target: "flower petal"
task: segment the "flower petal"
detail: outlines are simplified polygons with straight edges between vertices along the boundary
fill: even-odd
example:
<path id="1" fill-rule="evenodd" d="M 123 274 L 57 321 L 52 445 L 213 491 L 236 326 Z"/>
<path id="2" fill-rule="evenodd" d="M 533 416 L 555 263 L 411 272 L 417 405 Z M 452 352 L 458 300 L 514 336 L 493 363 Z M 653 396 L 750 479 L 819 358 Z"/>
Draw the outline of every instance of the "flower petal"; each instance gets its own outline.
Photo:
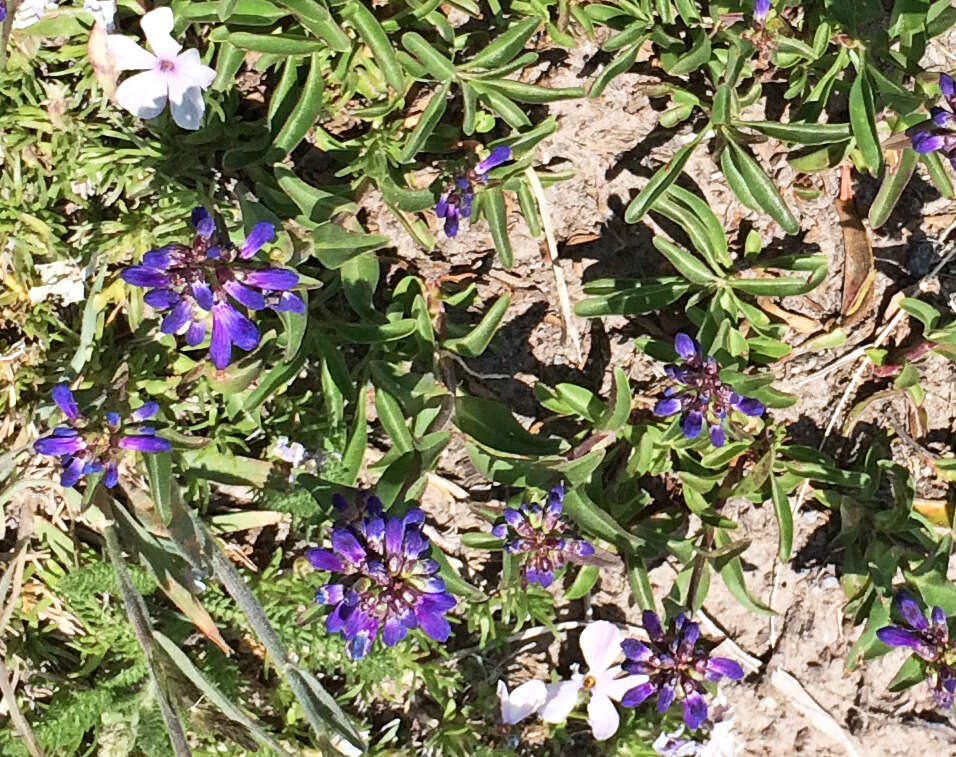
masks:
<path id="1" fill-rule="evenodd" d="M 131 38 L 123 35 L 111 34 L 107 36 L 107 50 L 112 59 L 117 71 L 136 70 L 145 70 L 152 69 L 156 62 L 156 56 L 146 50 Z"/>
<path id="2" fill-rule="evenodd" d="M 330 572 L 341 573 L 345 570 L 345 566 L 341 557 L 337 554 L 327 549 L 321 548 L 312 548 L 306 550 L 304 554 L 306 558 L 315 569 Z"/>
<path id="3" fill-rule="evenodd" d="M 105 466 L 105 470 L 103 482 L 107 488 L 112 488 L 118 483 L 118 469 L 115 463 L 109 463 Z"/>
<path id="4" fill-rule="evenodd" d="M 158 412 L 159 408 L 158 402 L 152 401 L 145 403 L 131 414 L 132 421 L 140 422 L 150 418 Z"/>
<path id="5" fill-rule="evenodd" d="M 621 643 L 624 637 L 622 632 L 612 623 L 602 620 L 590 623 L 582 632 L 579 643 L 590 674 L 597 677 L 606 671 L 621 654 Z"/>
<path id="6" fill-rule="evenodd" d="M 150 289 L 144 296 L 144 302 L 155 310 L 165 310 L 170 308 L 179 303 L 182 299 L 179 294 L 170 289 L 164 288 Z"/>
<path id="7" fill-rule="evenodd" d="M 160 330 L 166 334 L 176 334 L 190 321 L 191 313 L 191 306 L 189 302 L 185 300 L 181 300 L 163 319 L 160 326 Z"/>
<path id="8" fill-rule="evenodd" d="M 207 239 L 211 238 L 215 230 L 215 220 L 204 207 L 198 206 L 193 208 L 190 214 L 190 221 L 199 236 Z"/>
<path id="9" fill-rule="evenodd" d="M 273 224 L 269 222 L 259 222 L 253 226 L 240 248 L 239 253 L 240 257 L 244 259 L 250 257 L 260 250 L 265 244 L 275 239 L 275 228 Z"/>
<path id="10" fill-rule="evenodd" d="M 261 293 L 244 285 L 233 279 L 226 282 L 223 287 L 235 300 L 251 310 L 258 310 L 263 309 L 266 305 L 265 299 Z"/>
<path id="11" fill-rule="evenodd" d="M 185 340 L 188 345 L 193 347 L 199 345 L 205 339 L 206 325 L 204 321 L 192 321 L 185 335 Z"/>
<path id="12" fill-rule="evenodd" d="M 697 355 L 697 347 L 695 341 L 689 336 L 682 332 L 678 332 L 675 337 L 674 347 L 678 355 L 685 360 L 689 360 Z"/>
<path id="13" fill-rule="evenodd" d="M 903 619 L 907 626 L 915 630 L 922 631 L 929 629 L 929 625 L 922 611 L 917 603 L 902 590 L 895 595 L 893 602 L 893 606 Z"/>
<path id="14" fill-rule="evenodd" d="M 655 404 L 653 411 L 654 415 L 664 417 L 676 414 L 682 409 L 682 403 L 678 397 L 673 397 L 660 400 Z"/>
<path id="15" fill-rule="evenodd" d="M 78 457 L 71 460 L 67 466 L 62 471 L 60 479 L 60 484 L 65 488 L 69 488 L 73 486 L 79 481 L 82 476 L 85 465 L 85 461 Z"/>
<path id="16" fill-rule="evenodd" d="M 560 723 L 565 721 L 578 700 L 578 694 L 582 687 L 582 679 L 575 679 L 554 684 L 546 685 L 546 699 L 539 712 L 541 719 L 549 723 Z"/>
<path id="17" fill-rule="evenodd" d="M 683 719 L 688 729 L 694 730 L 700 727 L 707 716 L 707 705 L 705 699 L 697 692 L 695 691 L 685 696 L 683 703 Z"/>
<path id="18" fill-rule="evenodd" d="M 258 343 L 259 335 L 254 324 L 249 319 L 242 315 L 227 303 L 218 303 L 213 308 L 214 332 L 217 320 L 225 328 L 228 333 L 230 341 L 242 349 L 247 351 L 253 349 Z"/>
<path id="19" fill-rule="evenodd" d="M 703 424 L 703 417 L 701 412 L 693 410 L 685 415 L 680 424 L 684 436 L 689 439 L 694 439 L 699 435 Z"/>
<path id="20" fill-rule="evenodd" d="M 170 101 L 170 106 L 174 122 L 183 129 L 190 130 L 198 130 L 202 123 L 202 118 L 205 108 L 202 91 L 199 87 L 188 87 L 182 94 L 180 102 Z"/>
<path id="21" fill-rule="evenodd" d="M 588 716 L 588 722 L 592 730 L 594 739 L 598 741 L 606 740 L 615 734 L 619 727 L 620 719 L 614 704 L 608 697 L 596 692 L 592 692 L 587 708 Z"/>
<path id="22" fill-rule="evenodd" d="M 243 278 L 246 284 L 263 290 L 280 291 L 291 289 L 298 284 L 298 275 L 292 270 L 280 268 L 270 268 L 262 270 L 247 272 Z"/>
<path id="23" fill-rule="evenodd" d="M 712 445 L 715 447 L 721 447 L 725 443 L 726 437 L 723 429 L 720 425 L 714 424 L 716 425 L 710 425 L 708 431 L 708 435 Z"/>
<path id="24" fill-rule="evenodd" d="M 159 7 L 145 14 L 140 20 L 140 24 L 151 48 L 158 57 L 169 60 L 174 60 L 180 51 L 182 46 L 170 36 L 174 26 L 174 20 L 172 10 L 168 7 Z"/>
<path id="25" fill-rule="evenodd" d="M 171 445 L 169 441 L 155 436 L 129 436 L 123 437 L 119 440 L 119 447 L 129 450 L 133 450 L 148 454 L 152 454 L 166 452 L 171 449 Z"/>
<path id="26" fill-rule="evenodd" d="M 755 399 L 743 397 L 733 406 L 736 410 L 748 416 L 755 417 L 762 415 L 764 411 L 764 407 L 762 403 Z"/>
<path id="27" fill-rule="evenodd" d="M 421 604 L 415 608 L 415 616 L 423 632 L 435 641 L 444 642 L 449 638 L 451 630 L 449 622 L 444 617 L 437 613 L 426 612 L 421 609 Z"/>
<path id="28" fill-rule="evenodd" d="M 277 312 L 289 312 L 299 315 L 304 315 L 306 310 L 305 303 L 299 296 L 287 291 L 280 294 L 277 301 L 270 300 L 267 304 L 272 309 Z"/>
<path id="29" fill-rule="evenodd" d="M 529 680 L 518 686 L 509 694 L 505 683 L 499 680 L 497 690 L 498 697 L 500 702 L 501 719 L 504 724 L 512 725 L 517 723 L 539 710 L 543 705 L 547 696 L 547 688 L 544 682 L 539 680 Z"/>
<path id="30" fill-rule="evenodd" d="M 493 168 L 509 160 L 511 156 L 511 149 L 506 145 L 501 145 L 494 148 L 489 155 L 475 166 L 475 172 L 480 175 L 486 173 Z"/>
<path id="31" fill-rule="evenodd" d="M 169 282 L 167 276 L 161 272 L 153 268 L 139 265 L 125 267 L 120 274 L 121 278 L 128 284 L 132 286 L 146 287 L 150 288 L 157 287 L 165 287 Z"/>
<path id="32" fill-rule="evenodd" d="M 53 401 L 68 419 L 74 420 L 80 416 L 78 407 L 67 384 L 61 383 L 54 387 L 51 393 Z"/>
<path id="33" fill-rule="evenodd" d="M 175 63 L 177 86 L 181 86 L 183 90 L 196 86 L 202 90 L 209 88 L 216 76 L 215 70 L 203 64 L 200 59 L 199 51 L 195 49 L 187 49 L 177 56 Z M 170 99 L 175 102 L 181 98 L 173 98 L 173 84 L 170 83 Z"/>
<path id="34" fill-rule="evenodd" d="M 214 303 L 214 299 L 212 291 L 208 284 L 205 281 L 201 280 L 192 283 L 190 287 L 190 291 L 198 306 L 207 312 L 211 310 Z"/>
<path id="35" fill-rule="evenodd" d="M 622 706 L 626 708 L 632 708 L 639 705 L 657 691 L 657 686 L 653 683 L 649 681 L 638 685 L 626 692 L 621 701 Z"/>
<path id="36" fill-rule="evenodd" d="M 738 680 L 742 678 L 744 674 L 740 665 L 736 661 L 721 657 L 711 657 L 707 664 L 707 676 L 708 680 L 715 681 L 722 677 L 726 677 L 734 680 Z"/>
<path id="37" fill-rule="evenodd" d="M 154 70 L 147 70 L 125 80 L 117 89 L 115 95 L 117 103 L 123 108 L 138 117 L 147 120 L 157 117 L 165 109 L 167 100 L 167 90 L 166 79 L 161 72 Z"/>
<path id="38" fill-rule="evenodd" d="M 68 436 L 54 435 L 41 438 L 35 441 L 33 445 L 34 451 L 39 454 L 55 456 L 60 456 L 73 454 L 86 448 L 86 442 L 83 437 L 76 435 L 74 431 L 73 434 Z"/>

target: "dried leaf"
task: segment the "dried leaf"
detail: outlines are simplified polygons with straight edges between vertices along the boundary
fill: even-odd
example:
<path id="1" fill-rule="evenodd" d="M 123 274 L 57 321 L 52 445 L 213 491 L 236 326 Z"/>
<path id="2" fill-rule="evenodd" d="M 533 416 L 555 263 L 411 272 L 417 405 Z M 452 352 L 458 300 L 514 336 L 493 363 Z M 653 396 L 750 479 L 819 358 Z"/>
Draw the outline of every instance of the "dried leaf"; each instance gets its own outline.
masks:
<path id="1" fill-rule="evenodd" d="M 811 334 L 820 331 L 823 327 L 821 323 L 815 319 L 811 318 L 782 309 L 769 297 L 758 297 L 757 302 L 760 308 L 769 314 L 773 315 L 781 319 L 791 328 L 798 333 L 805 334 Z"/>
<path id="2" fill-rule="evenodd" d="M 837 197 L 834 201 L 840 221 L 845 249 L 843 294 L 841 311 L 844 317 L 844 326 L 857 322 L 868 313 L 873 299 L 873 285 L 876 273 L 873 253 L 868 234 L 857 211 L 853 200 Z"/>
<path id="3" fill-rule="evenodd" d="M 940 526 L 949 527 L 952 522 L 953 514 L 952 506 L 944 499 L 932 499 L 914 498 L 913 505 L 914 509 L 935 525 Z"/>
<path id="4" fill-rule="evenodd" d="M 109 100 L 115 103 L 115 95 L 119 74 L 114 61 L 107 48 L 107 31 L 98 23 L 93 26 L 90 34 L 87 47 L 87 58 L 90 63 L 97 82 Z"/>

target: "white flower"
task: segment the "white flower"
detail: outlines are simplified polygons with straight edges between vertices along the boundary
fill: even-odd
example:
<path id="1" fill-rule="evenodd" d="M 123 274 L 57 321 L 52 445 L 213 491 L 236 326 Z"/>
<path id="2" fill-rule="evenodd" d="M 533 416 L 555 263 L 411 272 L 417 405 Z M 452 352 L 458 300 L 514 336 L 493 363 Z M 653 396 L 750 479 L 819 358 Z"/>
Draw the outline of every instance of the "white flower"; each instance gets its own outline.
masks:
<path id="1" fill-rule="evenodd" d="M 299 467 L 305 461 L 308 456 L 306 450 L 303 445 L 297 442 L 290 444 L 287 436 L 281 436 L 276 439 L 273 450 L 276 457 L 290 464 L 294 467 Z"/>
<path id="2" fill-rule="evenodd" d="M 621 666 L 613 663 L 622 655 L 621 644 L 625 636 L 616 626 L 606 621 L 597 621 L 590 624 L 580 635 L 580 647 L 588 669 L 587 674 L 575 673 L 570 680 L 547 686 L 547 700 L 541 709 L 540 716 L 546 722 L 557 723 L 564 722 L 575 705 L 582 689 L 591 693 L 587 708 L 589 724 L 596 740 L 608 740 L 619 728 L 619 716 L 613 702 L 619 702 L 628 690 L 646 681 L 646 676 L 630 675 L 620 678 Z"/>
<path id="3" fill-rule="evenodd" d="M 199 128 L 204 110 L 202 91 L 210 86 L 215 77 L 215 70 L 200 63 L 199 52 L 193 48 L 180 53 L 183 47 L 170 36 L 174 24 L 172 11 L 167 7 L 160 7 L 144 15 L 140 22 L 153 53 L 148 52 L 130 38 L 122 35 L 109 35 L 107 41 L 108 50 L 115 62 L 117 71 L 138 70 L 144 71 L 125 80 L 115 91 L 119 105 L 142 119 L 156 118 L 164 109 L 168 98 L 175 123 L 185 129 L 195 130 Z"/>
<path id="4" fill-rule="evenodd" d="M 510 694 L 504 681 L 499 680 L 497 686 L 497 693 L 500 703 L 501 720 L 504 724 L 513 725 L 539 710 L 545 702 L 546 696 L 546 686 L 544 682 L 539 680 L 530 680 L 520 685 Z"/>
<path id="5" fill-rule="evenodd" d="M 20 29 L 30 26 L 40 21 L 46 10 L 56 8 L 57 4 L 56 0 L 22 0 L 16 11 L 12 25 L 13 28 Z"/>
<path id="6" fill-rule="evenodd" d="M 116 0 L 84 0 L 84 10 L 91 12 L 94 17 L 95 21 L 108 31 L 113 31 L 114 27 L 114 19 L 116 11 Z"/>
<path id="7" fill-rule="evenodd" d="M 722 696 L 718 695 L 711 709 L 711 718 L 702 724 L 702 728 L 706 733 L 708 741 L 702 742 L 683 736 L 685 730 L 683 724 L 673 733 L 660 733 L 652 746 L 656 753 L 664 757 L 736 757 L 741 747 L 737 740 L 733 729 L 734 721 L 731 710 Z"/>
<path id="8" fill-rule="evenodd" d="M 30 288 L 28 293 L 31 303 L 37 304 L 53 297 L 58 297 L 64 305 L 73 304 L 85 300 L 82 270 L 72 263 L 65 261 L 58 261 L 48 264 L 37 264 L 34 271 L 40 278 L 41 284 Z"/>

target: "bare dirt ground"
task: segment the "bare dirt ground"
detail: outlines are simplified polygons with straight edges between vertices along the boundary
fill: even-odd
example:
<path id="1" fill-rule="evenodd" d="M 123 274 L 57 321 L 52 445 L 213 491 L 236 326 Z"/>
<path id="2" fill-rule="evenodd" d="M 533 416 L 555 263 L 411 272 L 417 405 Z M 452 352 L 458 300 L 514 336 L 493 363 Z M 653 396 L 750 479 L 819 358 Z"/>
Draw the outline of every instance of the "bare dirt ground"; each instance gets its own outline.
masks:
<path id="1" fill-rule="evenodd" d="M 800 559 L 776 565 L 776 526 L 772 509 L 742 504 L 731 512 L 752 544 L 744 554 L 749 587 L 778 611 L 773 623 L 745 612 L 716 579 L 703 609 L 716 624 L 710 635 L 727 634 L 755 663 L 747 679 L 724 690 L 736 713 L 735 729 L 745 755 L 773 757 L 793 754 L 831 756 L 956 755 L 956 728 L 935 709 L 926 686 L 891 695 L 885 688 L 906 655 L 897 651 L 851 673 L 844 670 L 848 651 L 861 631 L 843 619 L 844 596 L 831 543 L 837 516 L 807 500 L 796 518 L 794 552 Z M 482 268 L 481 291 L 487 301 L 506 291 L 513 297 L 505 325 L 486 356 L 470 362 L 459 378 L 472 393 L 503 398 L 530 423 L 541 417 L 530 390 L 536 382 L 574 381 L 599 391 L 608 389 L 611 366 L 623 367 L 638 387 L 657 379 L 660 369 L 633 349 L 633 337 L 641 333 L 672 334 L 680 324 L 677 312 L 642 318 L 574 319 L 588 357 L 579 365 L 562 326 L 551 268 L 517 212 L 510 214 L 516 266 L 509 272 L 500 271 L 486 227 L 481 223 L 448 241 L 439 232 L 437 249 L 427 256 L 372 197 L 366 205 L 373 228 L 389 235 L 403 261 L 433 275 Z M 646 85 L 656 80 L 647 59 L 633 72 L 617 78 L 598 99 L 560 102 L 548 107 L 560 127 L 540 148 L 541 163 L 570 161 L 576 178 L 545 190 L 559 243 L 559 256 L 572 303 L 582 299 L 582 283 L 607 276 L 641 276 L 666 270 L 666 261 L 650 246 L 651 228 L 623 224 L 623 209 L 653 171 L 691 138 L 693 121 L 670 131 L 656 126 L 661 104 L 645 96 Z M 956 217 L 956 203 L 940 198 L 925 176 L 916 175 L 887 225 L 871 234 L 877 269 L 874 300 L 865 317 L 848 328 L 849 342 L 834 350 L 807 354 L 778 366 L 778 387 L 801 396 L 797 405 L 774 414 L 796 440 L 834 452 L 840 429 L 824 441 L 824 431 L 859 364 L 852 362 L 818 379 L 816 372 L 860 343 L 868 342 L 885 325 L 892 295 L 924 277 L 941 255 L 935 240 Z M 783 307 L 821 322 L 821 330 L 839 324 L 844 248 L 834 200 L 839 172 L 820 178 L 821 197 L 806 203 L 785 188 L 785 197 L 801 219 L 803 235 L 786 239 L 774 222 L 747 211 L 732 197 L 707 149 L 699 149 L 684 170 L 723 221 L 730 237 L 742 243 L 743 229 L 756 228 L 767 247 L 783 252 L 815 252 L 827 256 L 829 272 L 826 282 L 808 297 L 784 300 Z M 952 371 L 946 358 L 931 354 L 919 363 L 926 392 L 927 436 L 945 445 L 953 431 Z M 638 624 L 640 618 L 623 575 L 604 574 L 590 599 L 592 617 Z M 579 85 L 592 68 L 596 45 L 573 52 L 558 64 L 539 71 L 542 83 L 555 87 Z M 471 493 L 487 490 L 487 484 L 471 465 L 461 444 L 453 444 L 443 456 L 439 473 Z M 788 188 L 794 178 L 779 144 L 769 140 L 756 150 L 781 187 Z M 925 477 L 919 458 L 901 444 L 893 450 L 916 477 L 918 497 L 941 496 L 939 486 Z M 930 70 L 949 71 L 955 34 L 933 44 L 924 63 Z M 873 379 L 868 372 L 851 388 L 843 413 L 867 395 L 890 384 L 891 379 Z M 907 419 L 907 407 L 898 401 L 870 407 L 860 420 Z M 857 208 L 863 218 L 879 185 L 853 174 Z M 651 574 L 658 597 L 669 592 L 675 571 L 665 563 Z M 556 645 L 516 663 L 521 669 L 542 670 L 547 656 L 554 664 Z M 563 608 L 561 620 L 583 620 L 581 603 Z M 448 514 L 447 503 L 432 512 L 444 527 L 459 519 Z M 938 288 L 941 305 L 952 282 L 943 277 L 927 283 Z M 908 335 L 906 320 L 890 337 L 890 346 Z M 788 340 L 797 346 L 808 337 L 789 331 Z M 462 506 L 461 516 L 475 520 Z"/>

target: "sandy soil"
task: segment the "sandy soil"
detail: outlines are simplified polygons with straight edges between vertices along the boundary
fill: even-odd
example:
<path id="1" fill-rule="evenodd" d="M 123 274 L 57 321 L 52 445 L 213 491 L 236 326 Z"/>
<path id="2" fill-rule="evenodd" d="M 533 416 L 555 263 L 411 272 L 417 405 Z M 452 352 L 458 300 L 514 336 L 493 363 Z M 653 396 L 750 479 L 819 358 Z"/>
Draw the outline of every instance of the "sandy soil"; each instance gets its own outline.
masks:
<path id="1" fill-rule="evenodd" d="M 918 686 L 902 694 L 887 694 L 886 687 L 906 655 L 897 651 L 851 673 L 844 670 L 848 652 L 860 631 L 842 618 L 844 597 L 830 540 L 837 532 L 834 515 L 807 501 L 795 521 L 794 562 L 776 565 L 776 525 L 771 508 L 730 502 L 731 515 L 752 544 L 744 554 L 749 587 L 779 613 L 773 623 L 746 613 L 716 579 L 703 610 L 742 650 L 756 658 L 757 670 L 725 691 L 737 713 L 736 730 L 746 755 L 773 757 L 787 755 L 911 755 L 916 747 L 925 755 L 956 755 L 956 728 L 934 708 L 926 686 Z M 553 273 L 517 211 L 510 216 L 516 266 L 509 274 L 499 270 L 484 223 L 468 228 L 452 241 L 437 233 L 438 249 L 426 256 L 372 196 L 366 201 L 372 227 L 391 236 L 399 258 L 431 275 L 484 266 L 481 289 L 485 301 L 509 291 L 513 301 L 504 326 L 488 354 L 467 364 L 459 378 L 473 394 L 503 398 L 530 424 L 543 413 L 530 392 L 536 382 L 575 381 L 598 391 L 608 389 L 612 365 L 624 368 L 638 387 L 659 377 L 659 368 L 633 350 L 633 336 L 642 333 L 672 334 L 679 322 L 666 313 L 651 318 L 576 320 L 588 360 L 579 366 L 562 329 Z M 571 161 L 576 178 L 546 190 L 559 244 L 560 258 L 572 302 L 582 298 L 581 283 L 608 276 L 636 276 L 666 270 L 666 261 L 650 246 L 650 228 L 623 224 L 623 209 L 653 171 L 693 136 L 688 123 L 671 130 L 656 127 L 661 102 L 653 102 L 642 92 L 654 79 L 648 60 L 612 83 L 600 98 L 554 103 L 549 109 L 560 129 L 540 147 L 540 162 Z M 777 366 L 779 388 L 800 394 L 799 403 L 774 415 L 801 443 L 817 445 L 858 364 L 853 363 L 807 383 L 806 378 L 882 329 L 892 295 L 923 277 L 940 255 L 934 239 L 956 217 L 956 204 L 940 198 L 924 175 L 911 181 L 891 221 L 871 235 L 877 270 L 874 302 L 865 317 L 849 328 L 849 343 L 837 349 L 804 355 Z M 844 248 L 833 199 L 838 189 L 838 171 L 819 180 L 824 194 L 810 202 L 797 200 L 789 188 L 794 177 L 777 142 L 768 141 L 756 149 L 801 219 L 803 235 L 786 238 L 774 222 L 749 211 L 733 199 L 707 149 L 698 149 L 684 171 L 724 222 L 730 238 L 742 242 L 743 228 L 757 228 L 767 247 L 789 252 L 817 252 L 828 257 L 829 277 L 807 298 L 790 298 L 781 305 L 831 326 L 839 322 Z M 929 423 L 923 440 L 949 441 L 953 430 L 952 369 L 944 358 L 931 354 L 920 362 Z M 635 623 L 640 618 L 623 575 L 604 574 L 590 599 L 592 617 Z M 473 469 L 461 444 L 454 444 L 444 453 L 439 473 L 481 499 L 487 499 L 487 482 Z M 581 84 L 597 45 L 570 53 L 564 61 L 538 72 L 549 87 Z M 908 446 L 894 443 L 894 452 L 916 477 L 919 496 L 942 496 L 943 490 L 925 475 L 924 465 Z M 794 693 L 775 686 L 775 670 L 787 672 L 832 721 L 806 715 Z M 900 399 L 871 406 L 860 420 L 909 422 L 908 409 Z M 948 70 L 954 34 L 932 45 L 924 63 L 932 70 Z M 863 217 L 879 185 L 854 174 L 855 199 Z M 845 410 L 891 381 L 867 376 L 851 391 Z M 669 592 L 675 571 L 665 563 L 651 574 L 658 597 Z M 475 516 L 463 507 L 452 518 L 444 507 L 433 508 L 441 529 Z M 557 651 L 553 643 L 548 652 L 516 661 L 517 668 L 533 671 Z M 582 604 L 563 608 L 561 620 L 582 620 Z M 939 288 L 941 305 L 952 283 L 944 278 L 928 283 Z M 826 440 L 825 450 L 839 453 L 839 433 Z M 909 335 L 905 320 L 890 342 Z M 797 346 L 807 338 L 790 331 L 787 339 Z"/>

